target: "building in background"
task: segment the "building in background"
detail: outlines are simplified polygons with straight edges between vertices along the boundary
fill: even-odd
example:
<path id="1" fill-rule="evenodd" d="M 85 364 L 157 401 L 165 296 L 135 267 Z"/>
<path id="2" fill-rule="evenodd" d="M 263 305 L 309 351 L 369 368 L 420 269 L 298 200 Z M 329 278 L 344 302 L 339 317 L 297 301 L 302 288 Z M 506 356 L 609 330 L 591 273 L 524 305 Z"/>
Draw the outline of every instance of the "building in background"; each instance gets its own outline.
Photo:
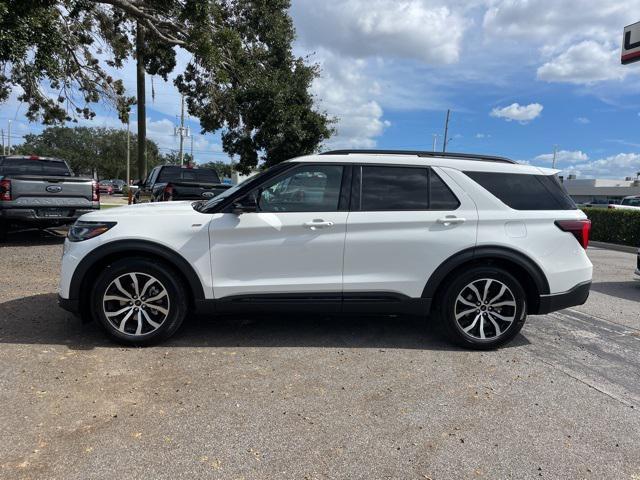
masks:
<path id="1" fill-rule="evenodd" d="M 574 201 L 579 204 L 594 203 L 598 204 L 619 203 L 625 196 L 640 195 L 640 180 L 628 177 L 624 180 L 602 179 L 577 179 L 574 175 L 570 175 L 563 179 L 563 183 L 567 191 Z"/>

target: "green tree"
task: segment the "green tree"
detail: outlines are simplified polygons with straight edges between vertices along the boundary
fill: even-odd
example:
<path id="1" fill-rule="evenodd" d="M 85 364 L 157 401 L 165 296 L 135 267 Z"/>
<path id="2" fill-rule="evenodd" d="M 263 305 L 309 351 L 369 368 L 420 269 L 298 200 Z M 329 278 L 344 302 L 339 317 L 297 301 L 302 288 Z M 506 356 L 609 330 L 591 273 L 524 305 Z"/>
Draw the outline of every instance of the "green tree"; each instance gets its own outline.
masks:
<path id="1" fill-rule="evenodd" d="M 221 179 L 226 178 L 230 178 L 232 175 L 233 169 L 231 164 L 218 160 L 218 161 L 199 164 L 199 168 L 210 168 L 216 170 L 216 171 Z"/>
<path id="2" fill-rule="evenodd" d="M 146 74 L 158 75 L 165 79 L 175 70 L 177 47 L 192 55 L 185 69 L 176 78 L 176 86 L 185 95 L 189 113 L 199 118 L 203 132 L 221 131 L 224 151 L 239 158 L 237 169 L 246 173 L 262 160 L 269 166 L 290 157 L 315 151 L 323 140 L 332 135 L 331 118 L 315 109 L 309 88 L 319 69 L 292 53 L 294 30 L 289 14 L 290 0 L 0 0 L 0 102 L 7 99 L 13 90 L 27 106 L 27 118 L 52 125 L 95 116 L 94 105 L 106 99 L 115 106 L 121 119 L 127 121 L 134 98 L 128 95 L 121 80 L 114 78 L 127 59 L 135 57 L 138 63 L 138 79 Z M 144 139 L 144 82 L 138 81 L 139 133 Z M 139 170 L 144 171 L 143 150 L 139 150 Z"/>
<path id="3" fill-rule="evenodd" d="M 126 178 L 127 132 L 119 129 L 79 127 L 72 128 L 66 127 L 49 127 L 39 134 L 32 134 L 25 136 L 25 142 L 15 147 L 14 153 L 27 155 L 31 154 L 61 158 L 68 161 L 75 174 L 95 174 L 100 178 Z M 150 168 L 162 162 L 157 145 L 152 140 L 147 140 L 147 151 L 148 167 Z M 137 135 L 130 135 L 130 152 L 132 160 L 137 147 Z M 135 165 L 132 161 L 131 172 L 131 178 L 142 178 Z"/>
<path id="4" fill-rule="evenodd" d="M 180 156 L 178 151 L 172 150 L 168 152 L 161 154 L 161 161 L 163 164 L 176 165 L 181 165 L 181 161 Z M 190 153 L 184 152 L 182 162 L 184 165 L 193 163 L 193 159 Z"/>

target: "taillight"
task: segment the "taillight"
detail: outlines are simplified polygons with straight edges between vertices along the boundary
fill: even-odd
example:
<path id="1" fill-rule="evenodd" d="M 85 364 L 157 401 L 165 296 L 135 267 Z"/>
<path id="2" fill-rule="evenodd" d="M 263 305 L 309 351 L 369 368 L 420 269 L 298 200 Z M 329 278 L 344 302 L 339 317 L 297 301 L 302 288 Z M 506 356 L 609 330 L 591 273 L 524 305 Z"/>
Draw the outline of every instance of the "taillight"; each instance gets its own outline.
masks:
<path id="1" fill-rule="evenodd" d="M 11 191 L 11 181 L 8 179 L 2 179 L 4 180 L 0 180 L 0 201 L 10 201 L 12 200 Z"/>
<path id="2" fill-rule="evenodd" d="M 167 184 L 164 189 L 164 199 L 167 200 L 171 200 L 172 197 L 174 193 L 174 188 L 172 184 Z"/>
<path id="3" fill-rule="evenodd" d="M 99 202 L 100 200 L 100 194 L 98 182 L 96 180 L 92 180 L 92 201 L 95 202 Z"/>
<path id="4" fill-rule="evenodd" d="M 587 249 L 589 241 L 589 237 L 591 228 L 591 221 L 587 219 L 583 220 L 559 220 L 554 223 L 563 231 L 573 234 L 583 248 Z"/>

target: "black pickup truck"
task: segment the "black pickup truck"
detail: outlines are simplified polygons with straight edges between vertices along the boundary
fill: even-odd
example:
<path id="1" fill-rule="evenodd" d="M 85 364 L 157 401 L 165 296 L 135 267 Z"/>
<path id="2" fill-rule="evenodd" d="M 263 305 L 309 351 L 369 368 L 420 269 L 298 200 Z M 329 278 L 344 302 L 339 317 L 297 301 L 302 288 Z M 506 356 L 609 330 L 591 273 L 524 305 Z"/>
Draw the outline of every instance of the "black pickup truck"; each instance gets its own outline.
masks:
<path id="1" fill-rule="evenodd" d="M 212 198 L 232 186 L 221 182 L 216 170 L 203 168 L 187 168 L 178 166 L 164 165 L 153 168 L 145 181 L 139 184 L 133 198 L 134 203 L 188 200 L 200 200 Z"/>

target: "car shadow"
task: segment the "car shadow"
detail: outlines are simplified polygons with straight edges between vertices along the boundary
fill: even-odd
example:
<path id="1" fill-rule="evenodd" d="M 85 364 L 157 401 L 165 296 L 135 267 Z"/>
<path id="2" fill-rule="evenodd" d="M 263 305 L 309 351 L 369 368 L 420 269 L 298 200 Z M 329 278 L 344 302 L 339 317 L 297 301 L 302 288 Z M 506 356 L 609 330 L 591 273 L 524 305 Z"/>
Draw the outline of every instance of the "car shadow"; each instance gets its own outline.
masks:
<path id="1" fill-rule="evenodd" d="M 44 246 L 49 245 L 58 245 L 64 243 L 66 232 L 65 227 L 59 227 L 55 229 L 33 229 L 10 230 L 8 233 L 6 241 L 0 243 L 0 247 Z"/>
<path id="2" fill-rule="evenodd" d="M 327 316 L 305 315 L 262 315 L 222 316 L 211 319 L 191 316 L 175 336 L 158 347 L 308 347 L 413 349 L 460 351 L 464 350 L 453 346 L 443 338 L 433 323 L 421 318 L 404 316 L 399 317 L 343 315 Z M 85 323 L 59 308 L 54 294 L 41 294 L 0 303 L 0 344 L 35 344 L 64 345 L 73 350 L 90 350 L 97 347 L 124 348 L 107 339 L 100 326 L 93 322 Z M 520 334 L 503 349 L 530 344 L 524 335 Z"/>
<path id="3" fill-rule="evenodd" d="M 622 299 L 634 301 L 640 301 L 640 282 L 630 279 L 629 281 L 601 282 L 596 282 L 592 283 L 591 290 L 594 291 Z"/>

